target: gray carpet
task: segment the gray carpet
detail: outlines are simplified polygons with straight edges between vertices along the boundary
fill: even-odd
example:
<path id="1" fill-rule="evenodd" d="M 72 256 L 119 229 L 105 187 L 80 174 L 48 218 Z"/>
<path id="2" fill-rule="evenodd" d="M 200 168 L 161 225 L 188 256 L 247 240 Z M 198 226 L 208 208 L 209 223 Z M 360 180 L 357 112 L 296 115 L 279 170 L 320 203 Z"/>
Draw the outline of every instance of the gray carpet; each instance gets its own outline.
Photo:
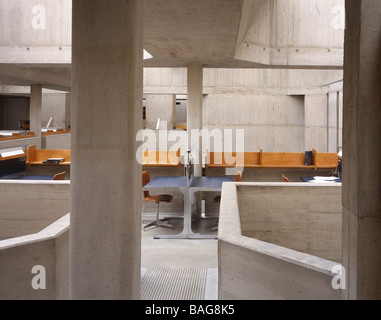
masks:
<path id="1" fill-rule="evenodd" d="M 142 269 L 141 294 L 141 300 L 217 300 L 217 269 L 195 268 L 179 269 L 157 268 Z"/>

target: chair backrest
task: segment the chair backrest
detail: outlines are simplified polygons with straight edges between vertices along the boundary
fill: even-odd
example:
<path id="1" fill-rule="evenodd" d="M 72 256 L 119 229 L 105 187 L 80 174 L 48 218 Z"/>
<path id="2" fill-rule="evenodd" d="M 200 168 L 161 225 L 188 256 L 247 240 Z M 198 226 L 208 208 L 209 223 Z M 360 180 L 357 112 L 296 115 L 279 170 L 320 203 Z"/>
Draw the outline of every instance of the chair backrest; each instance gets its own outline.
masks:
<path id="1" fill-rule="evenodd" d="M 142 174 L 142 186 L 144 187 L 146 185 L 150 182 L 150 177 L 148 172 L 147 171 L 143 171 Z M 144 197 L 144 198 L 148 198 L 149 196 L 149 192 L 147 191 L 143 191 Z"/>
<path id="2" fill-rule="evenodd" d="M 284 182 L 290 182 L 290 181 L 283 173 L 282 177 Z"/>
<path id="3" fill-rule="evenodd" d="M 65 180 L 66 173 L 65 171 L 60 173 L 59 173 L 54 176 L 53 179 L 54 180 Z"/>
<path id="4" fill-rule="evenodd" d="M 236 175 L 236 182 L 242 182 L 242 172 L 238 171 Z"/>

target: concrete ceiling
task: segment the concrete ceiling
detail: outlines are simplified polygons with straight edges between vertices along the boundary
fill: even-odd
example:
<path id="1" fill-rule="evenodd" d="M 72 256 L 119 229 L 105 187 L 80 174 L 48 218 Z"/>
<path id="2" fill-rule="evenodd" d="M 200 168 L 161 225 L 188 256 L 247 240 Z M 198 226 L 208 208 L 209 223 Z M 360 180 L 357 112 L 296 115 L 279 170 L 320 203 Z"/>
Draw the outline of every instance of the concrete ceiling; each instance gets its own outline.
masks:
<path id="1" fill-rule="evenodd" d="M 154 57 L 144 61 L 144 67 L 184 67 L 189 64 L 194 63 L 202 64 L 207 68 L 274 68 L 274 65 L 266 64 L 257 59 L 249 59 L 237 60 L 237 52 L 241 48 L 249 29 L 257 20 L 257 14 L 268 0 L 144 0 L 145 7 L 144 24 L 144 49 Z M 5 53 L 5 57 L 22 57 L 21 64 L 12 61 L 0 63 L 0 83 L 27 85 L 39 83 L 46 88 L 69 91 L 71 83 L 71 48 L 70 44 L 59 49 L 41 46 L 41 50 L 33 55 L 35 60 L 31 61 L 30 56 L 35 50 L 20 46 L 15 43 L 12 49 L 17 51 L 10 53 Z M 66 19 L 66 29 L 71 29 L 71 19 Z M 9 51 L 8 47 L 3 47 L 4 51 Z M 46 61 L 45 57 L 51 59 Z M 297 65 L 293 68 L 301 67 Z"/>
<path id="2" fill-rule="evenodd" d="M 145 64 L 149 66 L 183 66 L 190 63 L 201 63 L 205 65 L 223 63 L 233 60 L 240 27 L 243 1 L 237 0 L 145 0 L 144 47 L 154 58 Z"/>
<path id="3" fill-rule="evenodd" d="M 234 61 L 234 57 L 241 25 L 242 10 L 246 2 L 254 2 L 263 0 L 145 0 L 144 30 L 144 48 L 154 57 L 144 62 L 144 67 L 184 67 L 190 63 L 200 63 L 207 67 L 254 67 L 252 63 Z M 10 84 L 28 85 L 42 82 L 45 88 L 63 90 L 70 90 L 71 54 L 69 50 L 57 57 L 60 64 L 43 61 L 43 55 L 37 55 L 37 61 L 29 62 L 28 58 L 20 64 L 9 63 L 0 65 L 0 82 Z"/>

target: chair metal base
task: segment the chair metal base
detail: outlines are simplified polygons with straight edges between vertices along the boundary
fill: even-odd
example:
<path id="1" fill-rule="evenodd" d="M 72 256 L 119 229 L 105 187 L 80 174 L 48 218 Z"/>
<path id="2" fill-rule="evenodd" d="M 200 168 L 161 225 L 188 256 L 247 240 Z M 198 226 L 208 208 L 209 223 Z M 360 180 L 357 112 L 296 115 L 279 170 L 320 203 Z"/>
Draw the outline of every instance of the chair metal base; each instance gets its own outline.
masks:
<path id="1" fill-rule="evenodd" d="M 166 228 L 173 229 L 173 226 L 167 222 L 171 221 L 170 220 L 170 218 L 166 218 L 160 219 L 159 216 L 159 202 L 157 202 L 156 205 L 156 219 L 145 226 L 144 225 L 144 230 L 145 232 L 147 228 L 154 227 L 162 227 Z"/>
<path id="2" fill-rule="evenodd" d="M 173 229 L 173 226 L 167 222 L 171 221 L 169 220 L 171 219 L 168 218 L 164 219 L 156 220 L 150 223 L 143 227 L 145 232 L 147 228 L 154 227 L 163 227 L 171 229 Z"/>

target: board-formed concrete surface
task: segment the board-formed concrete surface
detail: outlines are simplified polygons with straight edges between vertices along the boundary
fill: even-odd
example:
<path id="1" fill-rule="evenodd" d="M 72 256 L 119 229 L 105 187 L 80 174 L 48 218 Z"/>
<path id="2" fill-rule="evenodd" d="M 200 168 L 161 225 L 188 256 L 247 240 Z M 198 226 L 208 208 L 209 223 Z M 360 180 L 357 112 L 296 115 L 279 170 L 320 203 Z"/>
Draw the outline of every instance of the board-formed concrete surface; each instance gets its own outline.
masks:
<path id="1" fill-rule="evenodd" d="M 263 203 L 257 208 L 256 203 L 252 202 L 250 207 L 252 212 L 268 207 L 270 220 L 276 223 L 277 215 L 271 216 L 272 208 L 278 201 L 278 197 L 266 198 L 265 190 L 269 189 L 267 194 L 271 194 L 271 190 L 283 189 L 283 194 L 293 194 L 293 189 L 302 199 L 305 192 L 324 189 L 327 196 L 336 189 L 340 190 L 341 186 L 294 184 L 290 185 L 286 184 L 254 183 L 249 184 L 229 183 L 223 187 L 219 227 L 219 299 L 258 300 L 276 300 L 280 299 L 291 300 L 336 300 L 341 299 L 342 291 L 333 289 L 332 282 L 336 274 L 332 273 L 335 267 L 340 267 L 339 263 L 327 260 L 308 254 L 286 248 L 280 245 L 262 241 L 244 235 L 242 231 L 247 227 L 243 224 L 256 224 L 256 221 L 250 221 L 240 216 L 240 192 L 239 188 L 250 189 L 252 194 L 259 190 L 263 192 Z M 289 202 L 283 200 L 283 205 L 286 207 L 295 201 L 295 197 L 290 197 Z M 296 190 L 303 187 L 306 191 Z M 295 235 L 302 230 L 295 230 Z M 245 207 L 251 204 L 246 202 Z M 326 202 L 328 208 L 330 202 Z"/>

